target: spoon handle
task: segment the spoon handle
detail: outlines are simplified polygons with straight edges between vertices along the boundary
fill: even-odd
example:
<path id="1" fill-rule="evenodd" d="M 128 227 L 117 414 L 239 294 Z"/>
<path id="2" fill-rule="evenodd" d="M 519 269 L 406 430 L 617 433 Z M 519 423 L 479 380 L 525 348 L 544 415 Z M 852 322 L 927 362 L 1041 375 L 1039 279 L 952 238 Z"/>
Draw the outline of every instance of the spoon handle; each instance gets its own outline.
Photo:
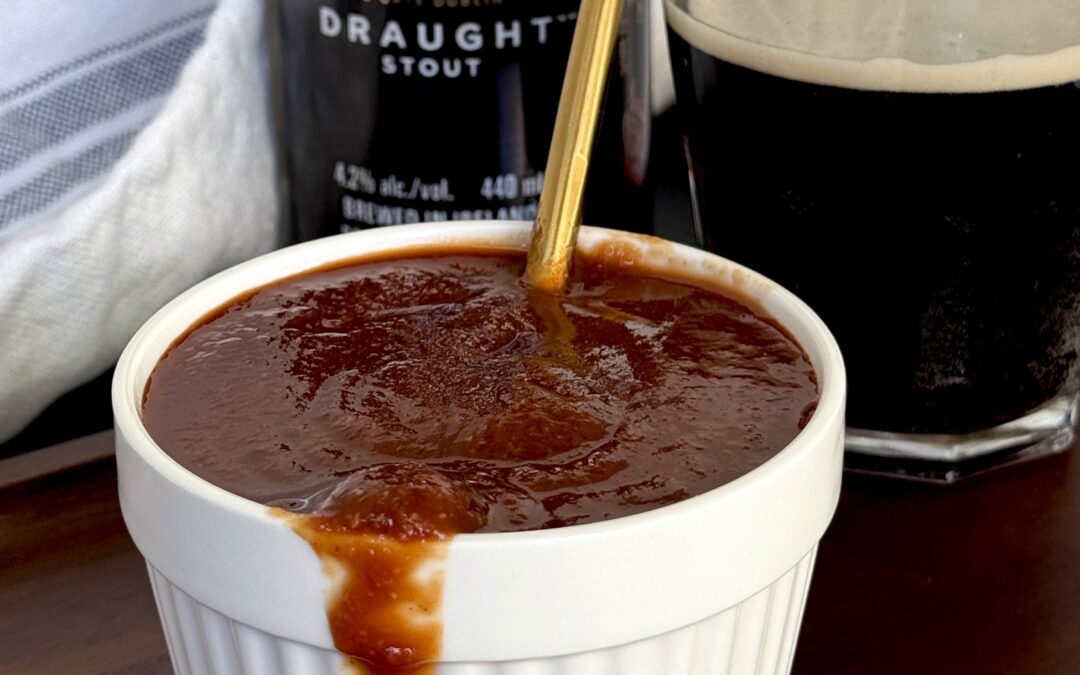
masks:
<path id="1" fill-rule="evenodd" d="M 534 287 L 550 293 L 559 293 L 564 289 L 576 242 L 577 231 L 581 221 L 584 188 L 595 131 L 613 48 L 617 39 L 623 0 L 582 0 L 579 11 L 560 99 L 537 216 L 529 248 L 525 277 Z"/>

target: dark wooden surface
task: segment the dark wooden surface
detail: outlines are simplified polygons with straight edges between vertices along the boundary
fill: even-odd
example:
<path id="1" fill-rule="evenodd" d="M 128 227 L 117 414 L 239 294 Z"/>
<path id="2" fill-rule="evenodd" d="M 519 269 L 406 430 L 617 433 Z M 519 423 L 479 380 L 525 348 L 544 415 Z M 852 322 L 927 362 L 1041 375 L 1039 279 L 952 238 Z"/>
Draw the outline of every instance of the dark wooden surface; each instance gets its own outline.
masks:
<path id="1" fill-rule="evenodd" d="M 948 487 L 932 487 L 847 475 L 839 508 L 820 548 L 795 666 L 795 673 L 870 673 L 877 675 L 920 673 L 1027 674 L 1080 674 L 1080 457 L 1076 448 L 1068 453 L 1009 467 Z"/>
<path id="2" fill-rule="evenodd" d="M 794 669 L 797 675 L 831 674 L 1080 674 L 1080 458 L 1074 452 L 1011 468 L 944 489 L 847 475 L 839 511 L 822 543 Z M 59 473 L 0 488 L 0 673 L 26 675 L 76 673 L 158 673 L 170 670 L 143 563 L 125 532 L 117 507 L 114 464 L 108 458 Z M 101 445 L 108 437 L 96 436 L 85 443 Z"/>
<path id="3" fill-rule="evenodd" d="M 104 673 L 166 673 L 170 671 L 163 635 L 159 625 L 144 564 L 125 530 L 118 508 L 115 466 L 111 458 L 0 489 L 0 673 L 15 675 L 54 675 Z"/>

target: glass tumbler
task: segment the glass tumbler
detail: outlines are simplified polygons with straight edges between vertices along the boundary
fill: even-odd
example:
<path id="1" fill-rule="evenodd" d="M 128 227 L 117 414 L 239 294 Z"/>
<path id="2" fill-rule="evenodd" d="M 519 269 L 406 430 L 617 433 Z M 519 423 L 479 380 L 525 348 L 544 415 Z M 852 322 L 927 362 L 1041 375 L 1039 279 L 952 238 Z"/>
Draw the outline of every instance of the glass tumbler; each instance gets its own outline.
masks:
<path id="1" fill-rule="evenodd" d="M 844 353 L 849 375 L 847 462 L 851 468 L 947 482 L 991 467 L 1069 448 L 1077 419 L 1077 359 L 1080 325 L 1080 6 L 1069 0 L 665 0 L 677 99 L 690 164 L 696 232 L 704 247 L 767 274 L 805 299 L 832 328 Z"/>

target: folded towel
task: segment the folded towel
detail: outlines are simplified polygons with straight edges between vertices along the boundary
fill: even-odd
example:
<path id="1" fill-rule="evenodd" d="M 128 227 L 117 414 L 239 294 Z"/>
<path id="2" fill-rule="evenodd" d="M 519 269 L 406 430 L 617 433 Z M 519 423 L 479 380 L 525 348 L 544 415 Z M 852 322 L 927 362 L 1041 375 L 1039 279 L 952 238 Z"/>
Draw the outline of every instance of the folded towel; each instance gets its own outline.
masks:
<path id="1" fill-rule="evenodd" d="M 0 441 L 10 437 L 60 394 L 108 369 L 137 327 L 174 295 L 216 271 L 283 243 L 265 44 L 266 27 L 262 0 L 222 0 L 216 8 L 205 0 L 101 0 L 73 3 L 62 0 L 5 0 L 0 15 Z"/>

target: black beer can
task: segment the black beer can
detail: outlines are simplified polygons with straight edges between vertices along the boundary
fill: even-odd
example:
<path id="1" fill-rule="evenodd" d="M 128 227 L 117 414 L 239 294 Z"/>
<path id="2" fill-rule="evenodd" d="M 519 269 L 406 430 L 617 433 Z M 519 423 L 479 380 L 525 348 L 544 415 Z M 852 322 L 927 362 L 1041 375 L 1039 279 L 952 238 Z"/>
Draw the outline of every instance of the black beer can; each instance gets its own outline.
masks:
<path id="1" fill-rule="evenodd" d="M 576 19 L 578 0 L 278 0 L 285 117 L 285 137 L 294 235 L 301 240 L 360 229 L 406 223 L 482 219 L 532 220 L 536 216 L 555 116 Z M 586 215 L 591 224 L 618 225 L 644 232 L 651 217 L 651 201 L 643 187 L 648 155 L 647 62 L 647 1 L 629 0 L 623 24 L 622 58 L 615 61 L 600 133 Z"/>

